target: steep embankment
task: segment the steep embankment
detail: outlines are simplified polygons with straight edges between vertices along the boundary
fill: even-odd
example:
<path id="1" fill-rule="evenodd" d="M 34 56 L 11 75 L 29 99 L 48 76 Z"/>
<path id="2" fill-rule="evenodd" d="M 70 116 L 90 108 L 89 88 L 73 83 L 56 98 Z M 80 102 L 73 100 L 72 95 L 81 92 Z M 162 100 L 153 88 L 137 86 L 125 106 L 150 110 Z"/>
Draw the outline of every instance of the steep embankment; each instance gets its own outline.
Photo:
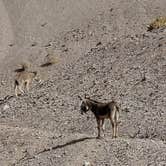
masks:
<path id="1" fill-rule="evenodd" d="M 152 32 L 146 32 L 146 26 L 153 17 L 164 13 L 166 4 L 164 0 L 157 1 L 152 4 L 148 1 L 116 1 L 106 2 L 90 1 L 86 3 L 83 1 L 69 3 L 66 1 L 49 1 L 47 2 L 41 0 L 41 4 L 34 4 L 38 2 L 23 3 L 22 1 L 16 1 L 17 11 L 10 19 L 18 21 L 20 14 L 24 11 L 20 24 L 13 26 L 16 39 L 9 55 L 6 59 L 7 64 L 4 69 L 1 79 L 3 83 L 0 88 L 2 93 L 0 95 L 1 99 L 8 95 L 13 95 L 12 81 L 13 80 L 11 71 L 20 60 L 25 59 L 33 63 L 33 67 L 39 70 L 46 77 L 41 84 L 34 82 L 31 89 L 30 93 L 17 98 L 11 97 L 10 99 L 0 100 L 0 146 L 0 165 L 56 165 L 83 165 L 86 160 L 95 165 L 164 165 L 166 162 L 166 119 L 165 103 L 166 63 L 165 55 L 166 35 L 166 31 L 163 29 Z M 79 112 L 79 106 L 80 102 L 77 96 L 86 94 L 100 101 L 108 101 L 113 98 L 120 104 L 121 112 L 120 137 L 116 140 L 111 138 L 112 134 L 109 121 L 106 122 L 106 136 L 100 140 L 95 140 L 96 132 L 96 123 L 93 116 L 90 112 L 86 115 L 82 116 Z M 39 65 L 43 62 L 48 47 L 59 56 L 59 62 L 52 66 L 40 69 Z M 9 13 L 16 10 L 8 1 L 4 1 Z M 36 38 L 33 40 L 24 40 L 25 34 L 29 37 L 29 33 Z M 50 12 L 42 10 L 45 3 Z M 64 17 L 60 14 L 62 13 L 58 5 L 62 7 L 64 13 Z M 76 13 L 69 12 L 72 5 Z M 41 21 L 37 22 L 37 16 L 42 16 Z M 95 5 L 95 9 L 91 10 L 90 6 Z M 49 28 L 50 26 L 56 29 L 56 32 Z M 85 15 L 80 14 L 80 7 Z M 53 18 L 55 10 L 58 14 Z M 18 60 L 11 56 L 20 57 Z M 69 22 L 67 16 L 72 19 Z M 41 37 L 39 41 L 36 36 Z"/>

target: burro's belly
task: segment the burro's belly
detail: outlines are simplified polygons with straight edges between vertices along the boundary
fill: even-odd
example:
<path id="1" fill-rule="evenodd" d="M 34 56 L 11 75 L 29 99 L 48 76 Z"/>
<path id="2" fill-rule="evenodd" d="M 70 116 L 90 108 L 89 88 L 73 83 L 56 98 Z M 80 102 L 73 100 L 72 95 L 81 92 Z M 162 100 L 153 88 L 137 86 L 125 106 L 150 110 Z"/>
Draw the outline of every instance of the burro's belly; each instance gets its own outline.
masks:
<path id="1" fill-rule="evenodd" d="M 99 119 L 108 119 L 110 117 L 108 116 L 100 116 Z"/>

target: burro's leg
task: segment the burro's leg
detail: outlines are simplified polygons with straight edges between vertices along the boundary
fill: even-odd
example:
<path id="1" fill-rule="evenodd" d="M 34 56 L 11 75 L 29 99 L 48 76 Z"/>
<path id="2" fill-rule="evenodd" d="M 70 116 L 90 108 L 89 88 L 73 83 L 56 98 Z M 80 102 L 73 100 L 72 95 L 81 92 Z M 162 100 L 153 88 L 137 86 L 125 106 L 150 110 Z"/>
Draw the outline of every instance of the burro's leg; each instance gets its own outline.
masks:
<path id="1" fill-rule="evenodd" d="M 26 84 L 26 89 L 28 93 L 29 91 L 30 81 L 27 81 Z"/>
<path id="2" fill-rule="evenodd" d="M 100 135 L 100 119 L 96 118 L 97 124 L 98 133 L 97 138 L 100 139 L 101 138 Z"/>
<path id="3" fill-rule="evenodd" d="M 18 97 L 18 86 L 16 84 L 14 89 L 15 91 L 15 96 Z"/>
<path id="4" fill-rule="evenodd" d="M 111 122 L 113 134 L 112 138 L 115 138 L 116 136 L 116 128 L 115 115 L 115 110 L 114 108 L 111 112 L 110 120 Z"/>
<path id="5" fill-rule="evenodd" d="M 23 85 L 23 83 L 19 85 L 18 88 L 22 94 L 24 94 Z"/>
<path id="6" fill-rule="evenodd" d="M 115 136 L 113 137 L 117 138 L 118 136 L 118 125 L 119 124 L 115 123 Z"/>
<path id="7" fill-rule="evenodd" d="M 101 125 L 103 133 L 104 133 L 105 129 L 105 126 L 104 119 L 102 119 L 102 124 Z M 105 137 L 105 134 L 104 135 Z"/>
<path id="8" fill-rule="evenodd" d="M 112 138 L 115 138 L 115 124 L 111 118 L 110 119 L 112 127 Z"/>
<path id="9" fill-rule="evenodd" d="M 106 119 L 102 119 L 102 128 L 103 132 L 105 129 L 105 125 L 104 120 Z"/>
<path id="10" fill-rule="evenodd" d="M 115 115 L 115 125 L 116 123 L 115 127 L 116 133 L 115 132 L 115 137 L 118 137 L 118 132 L 119 134 L 118 128 L 119 122 L 120 124 L 119 117 L 119 110 L 116 110 Z"/>

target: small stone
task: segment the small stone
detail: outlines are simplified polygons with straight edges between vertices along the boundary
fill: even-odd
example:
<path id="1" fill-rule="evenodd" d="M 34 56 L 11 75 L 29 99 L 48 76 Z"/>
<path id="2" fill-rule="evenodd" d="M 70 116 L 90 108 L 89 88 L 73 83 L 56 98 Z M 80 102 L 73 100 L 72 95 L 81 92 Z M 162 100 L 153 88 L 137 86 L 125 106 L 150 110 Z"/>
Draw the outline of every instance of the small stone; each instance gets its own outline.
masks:
<path id="1" fill-rule="evenodd" d="M 37 45 L 37 42 L 35 42 L 30 45 L 33 47 Z"/>
<path id="2" fill-rule="evenodd" d="M 85 161 L 83 165 L 84 166 L 91 166 L 90 162 L 89 161 Z"/>
<path id="3" fill-rule="evenodd" d="M 4 110 L 6 110 L 10 108 L 9 105 L 6 104 L 3 109 Z"/>
<path id="4" fill-rule="evenodd" d="M 12 43 L 9 44 L 10 48 L 11 47 L 15 45 Z"/>
<path id="5" fill-rule="evenodd" d="M 46 48 L 52 46 L 51 43 L 48 43 L 43 46 L 46 47 Z"/>
<path id="6" fill-rule="evenodd" d="M 103 43 L 99 42 L 95 45 L 97 46 L 102 45 L 102 44 Z"/>
<path id="7" fill-rule="evenodd" d="M 163 45 L 160 43 L 159 42 L 158 47 L 161 47 Z"/>
<path id="8" fill-rule="evenodd" d="M 46 21 L 45 23 L 41 24 L 41 27 L 43 27 L 47 25 Z"/>

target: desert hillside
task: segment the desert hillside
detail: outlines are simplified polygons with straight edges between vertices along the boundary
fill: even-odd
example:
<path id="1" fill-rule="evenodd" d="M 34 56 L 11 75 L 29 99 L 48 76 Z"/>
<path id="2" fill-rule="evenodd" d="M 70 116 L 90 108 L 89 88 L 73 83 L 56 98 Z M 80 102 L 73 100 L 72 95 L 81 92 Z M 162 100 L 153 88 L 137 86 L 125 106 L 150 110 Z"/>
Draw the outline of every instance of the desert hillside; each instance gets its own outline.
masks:
<path id="1" fill-rule="evenodd" d="M 151 1 L 147 0 L 87 0 L 13 0 L 0 0 L 0 166 L 105 166 L 166 166 L 166 29 L 164 26 L 160 28 L 148 31 L 148 25 L 159 16 L 166 16 L 166 0 Z M 120 114 L 119 137 L 112 140 L 112 131 L 110 122 L 107 119 L 105 134 L 101 139 L 96 139 L 97 132 L 95 116 L 90 112 L 81 116 L 79 111 L 81 103 L 77 95 L 83 96 L 87 94 L 92 98 L 98 101 L 105 102 L 116 100 L 120 108 Z M 24 62 L 30 64 L 29 71 L 38 71 L 37 75 L 41 82 L 34 80 L 30 87 L 30 92 L 17 97 L 14 94 L 14 82 L 15 70 L 19 64 Z M 46 60 L 48 54 L 57 60 L 54 64 L 41 67 Z"/>

